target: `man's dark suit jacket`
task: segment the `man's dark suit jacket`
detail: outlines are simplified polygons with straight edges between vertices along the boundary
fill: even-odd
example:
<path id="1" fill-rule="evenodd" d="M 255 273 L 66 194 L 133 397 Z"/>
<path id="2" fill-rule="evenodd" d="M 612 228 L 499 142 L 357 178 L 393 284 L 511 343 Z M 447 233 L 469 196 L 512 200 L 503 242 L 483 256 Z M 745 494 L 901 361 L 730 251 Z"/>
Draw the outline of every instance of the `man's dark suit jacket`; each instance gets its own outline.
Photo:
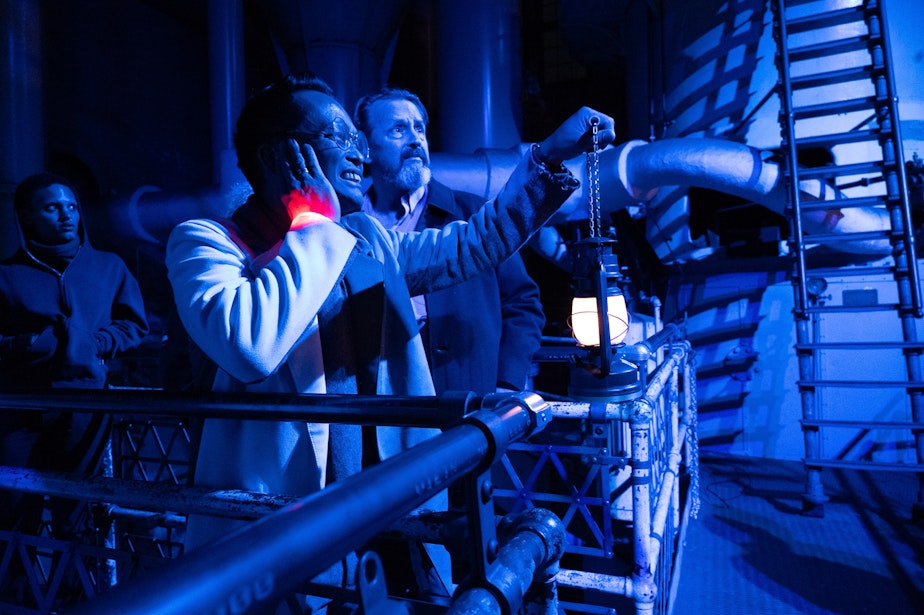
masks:
<path id="1" fill-rule="evenodd" d="M 515 254 L 495 269 L 484 272 L 473 279 L 426 296 L 428 320 L 424 339 L 436 391 L 439 395 L 448 390 L 470 390 L 480 395 L 494 392 L 497 387 L 523 389 L 531 368 L 532 355 L 540 347 L 540 338 L 545 321 L 537 285 L 529 276 L 519 255 Z M 474 194 L 454 190 L 434 180 L 428 186 L 426 208 L 418 224 L 418 230 L 425 227 L 440 228 L 452 221 L 466 219 L 483 205 L 484 199 Z"/>

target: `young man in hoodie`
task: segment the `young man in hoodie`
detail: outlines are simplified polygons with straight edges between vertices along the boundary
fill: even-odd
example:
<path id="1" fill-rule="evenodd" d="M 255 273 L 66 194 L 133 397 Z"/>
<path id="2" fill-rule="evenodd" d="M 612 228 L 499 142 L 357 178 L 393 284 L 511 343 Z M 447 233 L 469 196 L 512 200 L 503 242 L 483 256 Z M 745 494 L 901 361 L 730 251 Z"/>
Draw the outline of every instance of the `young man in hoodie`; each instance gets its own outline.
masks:
<path id="1" fill-rule="evenodd" d="M 148 330 L 145 310 L 138 284 L 118 255 L 93 249 L 86 236 L 76 189 L 67 179 L 48 173 L 41 173 L 24 179 L 14 191 L 14 208 L 22 242 L 17 252 L 0 264 L 0 390 L 59 388 L 105 388 L 108 360 L 138 345 Z M 91 476 L 96 470 L 109 436 L 111 421 L 108 415 L 54 411 L 40 412 L 0 412 L 0 464 L 46 470 L 78 472 Z M 21 497 L 14 493 L 0 491 L 0 525 L 35 532 L 41 521 L 41 496 Z M 54 500 L 52 526 L 55 536 L 69 537 L 77 521 L 78 505 L 72 501 Z"/>

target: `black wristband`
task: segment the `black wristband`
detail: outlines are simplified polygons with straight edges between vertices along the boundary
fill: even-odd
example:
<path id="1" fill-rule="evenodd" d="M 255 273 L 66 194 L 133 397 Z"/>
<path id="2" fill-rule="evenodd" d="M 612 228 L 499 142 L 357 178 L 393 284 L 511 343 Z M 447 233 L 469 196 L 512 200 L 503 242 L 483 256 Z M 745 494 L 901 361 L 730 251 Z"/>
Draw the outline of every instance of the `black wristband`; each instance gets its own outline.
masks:
<path id="1" fill-rule="evenodd" d="M 531 150 L 531 154 L 536 163 L 546 168 L 552 174 L 566 172 L 566 169 L 560 160 L 546 160 L 542 153 L 541 144 L 537 142 L 532 145 Z"/>

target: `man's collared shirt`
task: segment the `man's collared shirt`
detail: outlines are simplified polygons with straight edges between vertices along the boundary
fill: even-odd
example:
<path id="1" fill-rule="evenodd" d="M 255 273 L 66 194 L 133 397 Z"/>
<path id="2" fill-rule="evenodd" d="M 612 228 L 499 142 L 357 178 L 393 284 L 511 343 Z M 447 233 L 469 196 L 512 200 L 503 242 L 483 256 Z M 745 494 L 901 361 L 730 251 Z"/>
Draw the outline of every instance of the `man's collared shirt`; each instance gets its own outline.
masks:
<path id="1" fill-rule="evenodd" d="M 386 228 L 402 232 L 411 232 L 416 230 L 420 218 L 425 208 L 418 205 L 426 202 L 428 188 L 425 184 L 410 194 L 401 197 L 401 203 L 404 209 L 404 214 L 393 223 L 390 217 L 382 214 L 374 208 L 370 195 L 374 193 L 374 186 L 365 193 L 362 207 L 362 212 L 376 219 Z M 425 297 L 421 294 L 411 298 L 414 312 L 418 324 L 421 328 L 426 324 L 427 316 Z"/>

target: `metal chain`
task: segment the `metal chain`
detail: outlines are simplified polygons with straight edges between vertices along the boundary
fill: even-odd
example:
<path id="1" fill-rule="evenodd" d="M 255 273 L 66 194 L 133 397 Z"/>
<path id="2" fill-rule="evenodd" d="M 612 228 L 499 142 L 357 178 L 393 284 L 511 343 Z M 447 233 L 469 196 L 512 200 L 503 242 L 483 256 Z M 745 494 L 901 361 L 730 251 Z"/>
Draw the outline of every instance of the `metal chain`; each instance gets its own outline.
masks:
<path id="1" fill-rule="evenodd" d="M 590 225 L 590 237 L 595 238 L 600 236 L 601 230 L 600 193 L 599 170 L 599 150 L 600 152 L 598 131 L 599 125 L 599 119 L 595 117 L 591 119 L 591 124 L 593 143 L 593 148 L 592 152 L 587 152 L 586 157 L 586 161 L 588 180 L 588 210 Z"/>

